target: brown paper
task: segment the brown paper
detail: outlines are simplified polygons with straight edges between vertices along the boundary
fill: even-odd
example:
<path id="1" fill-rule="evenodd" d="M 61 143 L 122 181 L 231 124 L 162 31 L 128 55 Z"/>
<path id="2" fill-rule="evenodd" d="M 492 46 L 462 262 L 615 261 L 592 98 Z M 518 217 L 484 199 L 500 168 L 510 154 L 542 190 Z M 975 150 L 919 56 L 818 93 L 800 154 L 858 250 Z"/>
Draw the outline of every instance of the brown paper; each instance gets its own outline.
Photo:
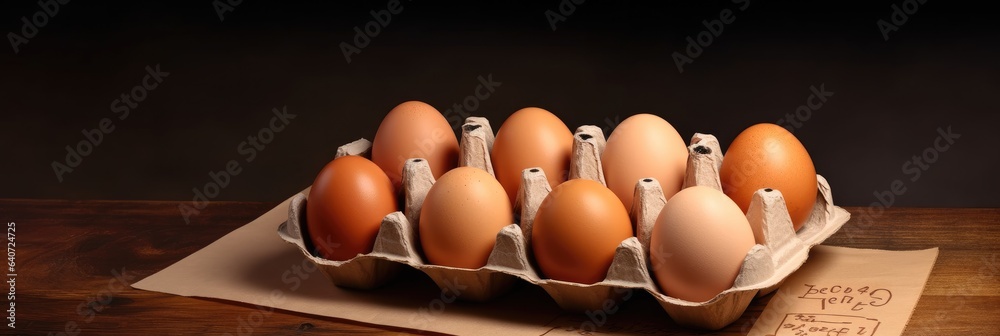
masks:
<path id="1" fill-rule="evenodd" d="M 812 249 L 808 261 L 781 286 L 757 320 L 748 335 L 866 335 L 884 336 L 901 335 L 922 292 L 938 254 L 938 248 L 916 251 L 886 251 L 823 246 L 817 246 Z"/>
<path id="2" fill-rule="evenodd" d="M 292 246 L 281 240 L 274 232 L 287 219 L 289 199 L 260 217 L 167 268 L 134 284 L 134 288 L 180 295 L 237 301 L 260 306 L 265 325 L 272 307 L 292 311 L 339 318 L 374 324 L 455 334 L 506 335 L 540 335 L 550 328 L 547 324 L 563 313 L 539 288 L 524 288 L 487 305 L 457 301 L 451 292 L 443 292 L 427 277 L 412 269 L 405 269 L 402 276 L 377 290 L 365 291 L 343 289 L 335 286 L 313 263 Z M 241 324 L 235 318 L 231 321 L 234 335 Z M 463 284 L 455 284 L 460 292 Z"/>
<path id="3" fill-rule="evenodd" d="M 661 320 L 667 315 L 677 324 L 717 330 L 738 319 L 754 297 L 772 292 L 807 259 L 809 248 L 822 242 L 848 220 L 850 214 L 833 204 L 831 190 L 825 179 L 818 175 L 818 197 L 810 219 L 797 234 L 792 229 L 781 193 L 776 190 L 760 189 L 755 195 L 747 215 L 759 244 L 749 251 L 735 285 L 707 302 L 688 302 L 661 294 L 647 271 L 648 237 L 657 213 L 666 201 L 655 178 L 639 179 L 636 189 L 637 206 L 630 211 L 639 233 L 621 243 L 605 280 L 595 284 L 576 284 L 541 278 L 530 264 L 530 229 L 534 212 L 550 189 L 541 168 L 526 168 L 518 198 L 522 222 L 505 227 L 497 236 L 497 243 L 486 266 L 474 271 L 426 264 L 419 253 L 415 233 L 424 196 L 434 181 L 426 159 L 409 159 L 404 166 L 405 209 L 384 217 L 373 251 L 342 262 L 313 257 L 304 224 L 305 195 L 298 195 L 251 223 L 135 286 L 183 295 L 211 297 L 385 325 L 450 333 L 518 333 L 537 334 L 554 330 L 608 330 L 600 316 L 608 314 L 607 323 Z M 696 134 L 692 140 L 685 186 L 702 185 L 718 188 L 718 170 L 722 157 L 716 138 L 707 134 Z M 570 176 L 604 182 L 599 157 L 606 141 L 599 127 L 581 126 L 575 134 Z M 491 127 L 485 118 L 469 118 L 463 127 L 461 164 L 490 170 L 489 153 L 494 138 Z M 660 315 L 619 313 L 618 304 L 631 299 L 630 305 L 653 298 L 662 308 L 652 310 Z M 336 155 L 366 155 L 371 143 L 363 138 L 339 148 Z M 505 293 L 518 278 L 535 285 L 512 294 Z M 274 233 L 283 240 L 297 247 L 299 254 L 270 244 L 278 240 Z M 428 281 L 413 269 L 421 270 L 438 287 L 422 288 Z M 549 301 L 543 295 L 517 299 L 530 291 L 548 293 Z M 375 289 L 369 292 L 342 289 L 332 283 L 346 288 Z M 292 295 L 308 299 L 304 301 L 288 300 Z M 494 301 L 479 305 L 461 301 Z M 222 291 L 204 284 L 218 284 Z M 401 272 L 411 276 L 396 277 Z"/>
<path id="4" fill-rule="evenodd" d="M 401 276 L 382 287 L 367 291 L 344 289 L 336 286 L 296 249 L 279 238 L 274 232 L 287 218 L 291 198 L 262 216 L 165 269 L 134 284 L 134 288 L 178 295 L 237 301 L 259 306 L 265 324 L 272 308 L 338 318 L 373 324 L 453 334 L 506 335 L 577 334 L 582 331 L 617 335 L 665 333 L 679 330 L 654 299 L 638 290 L 623 292 L 624 306 L 613 305 L 601 311 L 588 311 L 582 314 L 565 312 L 540 288 L 522 283 L 509 293 L 487 303 L 464 302 L 455 298 L 452 292 L 440 290 L 424 273 L 405 267 Z M 873 310 L 866 318 L 879 319 L 879 336 L 897 325 L 901 330 L 920 293 L 937 251 L 897 252 L 858 250 L 836 247 L 816 246 L 807 264 L 787 281 L 785 287 L 793 286 L 810 275 L 833 280 L 833 275 L 871 286 L 880 285 L 880 280 L 892 280 L 893 303 Z M 235 318 L 231 323 L 234 335 L 243 325 Z M 874 269 L 879 272 L 856 272 L 859 266 Z M 899 315 L 874 313 L 900 309 Z M 773 316 L 772 306 L 761 317 Z M 761 319 L 756 328 L 763 327 L 767 319 Z M 775 296 L 770 305 L 782 300 Z"/>

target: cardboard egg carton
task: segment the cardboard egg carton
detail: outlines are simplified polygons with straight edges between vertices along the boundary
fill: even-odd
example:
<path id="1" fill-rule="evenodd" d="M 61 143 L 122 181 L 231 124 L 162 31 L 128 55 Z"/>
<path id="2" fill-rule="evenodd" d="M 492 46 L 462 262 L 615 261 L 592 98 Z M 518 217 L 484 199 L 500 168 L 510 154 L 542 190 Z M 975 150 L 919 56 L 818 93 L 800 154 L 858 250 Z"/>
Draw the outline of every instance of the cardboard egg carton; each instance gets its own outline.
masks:
<path id="1" fill-rule="evenodd" d="M 747 217 L 759 242 L 748 253 L 733 287 L 704 302 L 691 302 L 667 296 L 661 292 L 651 275 L 650 258 L 664 257 L 649 248 L 650 234 L 660 211 L 666 202 L 658 183 L 653 177 L 637 180 L 634 205 L 629 214 L 636 225 L 636 236 L 620 242 L 605 280 L 592 284 L 582 284 L 544 278 L 534 263 L 530 248 L 531 230 L 535 213 L 551 189 L 541 168 L 525 169 L 515 205 L 515 217 L 521 220 L 504 228 L 498 233 L 495 245 L 486 265 L 477 269 L 464 269 L 428 264 L 420 252 L 418 232 L 420 206 L 434 181 L 426 161 L 422 159 L 410 159 L 405 163 L 403 174 L 404 209 L 390 214 L 383 219 L 373 251 L 345 261 L 333 261 L 320 258 L 311 253 L 311 243 L 304 229 L 306 197 L 300 194 L 292 199 L 288 221 L 279 227 L 279 235 L 288 242 L 295 245 L 324 271 L 337 286 L 366 289 L 379 286 L 395 276 L 400 267 L 413 267 L 427 273 L 442 290 L 463 300 L 484 301 L 503 294 L 518 278 L 543 288 L 563 309 L 582 312 L 613 308 L 638 289 L 650 293 L 677 323 L 707 329 L 720 329 L 740 317 L 753 298 L 772 292 L 793 272 L 805 262 L 809 248 L 820 243 L 838 230 L 851 217 L 847 211 L 833 205 L 831 191 L 825 179 L 818 175 L 818 196 L 809 219 L 798 232 L 794 231 L 781 194 L 778 190 L 760 189 L 754 195 Z M 684 187 L 699 185 L 721 189 L 719 170 L 722 160 L 721 148 L 715 136 L 695 133 L 691 142 Z M 606 143 L 604 133 L 596 126 L 581 126 L 574 135 L 569 177 L 590 179 L 605 184 L 600 158 Z M 495 137 L 486 118 L 468 118 L 462 130 L 460 165 L 477 167 L 493 173 L 489 154 Z M 337 155 L 366 155 L 372 143 L 362 139 L 338 148 Z"/>

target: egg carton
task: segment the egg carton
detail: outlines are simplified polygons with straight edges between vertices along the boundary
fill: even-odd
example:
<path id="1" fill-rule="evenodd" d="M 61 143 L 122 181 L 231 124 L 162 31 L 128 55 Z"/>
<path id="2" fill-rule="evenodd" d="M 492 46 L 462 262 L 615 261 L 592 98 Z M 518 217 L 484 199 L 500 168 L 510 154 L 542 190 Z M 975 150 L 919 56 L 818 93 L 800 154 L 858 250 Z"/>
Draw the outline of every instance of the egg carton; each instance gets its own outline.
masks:
<path id="1" fill-rule="evenodd" d="M 851 217 L 847 211 L 833 204 L 831 190 L 826 180 L 818 175 L 818 197 L 808 221 L 795 233 L 780 191 L 762 188 L 754 194 L 747 216 L 759 243 L 748 252 L 733 286 L 706 302 L 691 302 L 662 294 L 652 276 L 649 259 L 663 256 L 649 248 L 650 234 L 660 211 L 666 201 L 658 182 L 653 177 L 637 180 L 631 218 L 636 227 L 636 235 L 620 242 L 605 280 L 591 284 L 583 284 L 544 278 L 533 262 L 530 240 L 534 216 L 542 201 L 551 190 L 542 168 L 525 169 L 515 205 L 515 215 L 520 221 L 505 227 L 498 233 L 495 245 L 486 265 L 477 269 L 465 269 L 428 264 L 420 252 L 418 232 L 420 206 L 434 180 L 426 161 L 422 159 L 409 159 L 404 166 L 403 177 L 404 209 L 387 215 L 383 220 L 372 252 L 344 261 L 327 260 L 312 254 L 308 233 L 304 231 L 306 197 L 300 193 L 292 199 L 288 221 L 279 227 L 279 235 L 286 241 L 295 245 L 340 287 L 374 288 L 391 279 L 402 267 L 409 266 L 423 271 L 443 290 L 464 300 L 485 301 L 504 294 L 517 279 L 542 287 L 562 309 L 581 312 L 609 309 L 623 302 L 632 290 L 644 290 L 654 297 L 673 320 L 682 325 L 714 330 L 724 327 L 740 317 L 753 299 L 776 290 L 786 278 L 804 263 L 812 246 L 819 244 L 838 230 Z M 719 143 L 713 135 L 696 133 L 691 140 L 684 187 L 699 185 L 721 190 L 719 172 L 723 157 Z M 586 178 L 605 184 L 600 159 L 606 144 L 604 133 L 597 126 L 581 126 L 575 131 L 569 178 Z M 460 165 L 478 167 L 493 173 L 489 154 L 494 138 L 489 122 L 485 118 L 471 117 L 462 127 Z M 339 148 L 336 155 L 366 155 L 372 144 L 363 138 Z"/>

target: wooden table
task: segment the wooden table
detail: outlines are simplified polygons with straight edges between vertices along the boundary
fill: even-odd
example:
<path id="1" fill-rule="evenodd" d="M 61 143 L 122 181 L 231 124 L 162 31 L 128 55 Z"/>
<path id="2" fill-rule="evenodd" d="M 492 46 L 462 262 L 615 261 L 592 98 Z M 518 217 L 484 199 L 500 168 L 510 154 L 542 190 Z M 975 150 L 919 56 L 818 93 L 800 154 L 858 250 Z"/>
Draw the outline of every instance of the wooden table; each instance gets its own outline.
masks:
<path id="1" fill-rule="evenodd" d="M 0 220 L 16 223 L 16 334 L 60 334 L 237 334 L 237 320 L 257 310 L 252 306 L 224 301 L 190 298 L 132 289 L 122 283 L 133 283 L 170 265 L 262 214 L 277 204 L 252 202 L 212 202 L 185 225 L 178 209 L 179 202 L 129 201 L 0 200 Z M 827 245 L 900 250 L 940 247 L 940 255 L 907 329 L 907 334 L 946 335 L 998 335 L 1000 327 L 1000 209 L 938 209 L 892 208 L 870 221 L 863 220 L 869 208 L 848 208 L 854 218 L 843 229 L 827 241 Z M 254 335 L 306 333 L 407 333 L 402 330 L 276 310 L 264 322 L 251 328 Z M 758 316 L 769 300 L 769 296 L 755 300 L 741 319 L 723 330 L 722 334 L 741 334 L 740 330 Z M 679 334 L 696 332 L 678 328 Z M 4 326 L 1 333 L 6 334 L 12 331 Z"/>

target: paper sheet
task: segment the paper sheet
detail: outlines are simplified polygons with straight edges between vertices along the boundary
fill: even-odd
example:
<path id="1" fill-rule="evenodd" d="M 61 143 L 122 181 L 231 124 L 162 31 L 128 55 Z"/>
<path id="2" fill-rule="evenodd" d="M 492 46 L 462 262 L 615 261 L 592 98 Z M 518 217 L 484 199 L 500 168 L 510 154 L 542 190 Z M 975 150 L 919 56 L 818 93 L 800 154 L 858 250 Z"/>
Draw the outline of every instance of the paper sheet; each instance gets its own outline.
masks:
<path id="1" fill-rule="evenodd" d="M 562 312 L 541 288 L 522 283 L 505 296 L 488 303 L 461 302 L 443 294 L 426 275 L 411 269 L 386 286 L 370 291 L 347 290 L 335 286 L 293 246 L 282 241 L 277 234 L 277 227 L 287 219 L 288 200 L 281 204 L 250 223 L 230 233 L 197 252 L 133 285 L 134 288 L 180 295 L 238 301 L 259 306 L 266 324 L 271 307 L 280 309 L 382 325 L 452 334 L 503 335 L 579 334 L 582 330 L 597 330 L 596 334 L 662 334 L 687 330 L 675 325 L 652 297 L 639 291 L 618 310 L 578 314 Z M 822 279 L 848 279 L 827 285 L 849 285 L 865 283 L 872 288 L 882 283 L 871 283 L 871 279 L 892 279 L 896 274 L 913 283 L 908 286 L 893 285 L 891 303 L 874 309 L 868 306 L 866 318 L 879 319 L 878 336 L 896 324 L 904 325 L 921 291 L 936 252 L 932 255 L 901 252 L 865 251 L 817 245 L 803 269 L 818 269 L 807 273 L 800 270 L 798 274 L 819 274 Z M 862 261 L 879 272 L 865 273 L 830 271 L 844 267 L 852 270 L 857 265 L 841 266 Z M 892 309 L 911 301 L 904 314 L 889 316 L 874 312 Z M 900 269 L 908 264 L 926 270 L 919 274 Z M 238 333 L 241 325 L 235 318 L 232 322 L 233 334 Z M 856 257 L 849 253 L 866 253 Z M 853 279 L 843 277 L 855 273 Z M 771 325 L 780 323 L 783 316 Z M 791 280 L 785 285 L 798 283 Z M 819 300 L 803 300 L 812 303 Z"/>
<path id="2" fill-rule="evenodd" d="M 230 233 L 182 260 L 134 284 L 134 288 L 179 295 L 222 299 L 287 310 L 346 319 L 368 323 L 454 334 L 511 335 L 540 335 L 550 328 L 545 326 L 563 314 L 542 290 L 521 284 L 520 289 L 490 304 L 465 303 L 444 295 L 431 280 L 418 271 L 411 270 L 388 285 L 371 291 L 355 291 L 337 287 L 294 247 L 278 238 L 277 227 L 287 219 L 289 199 L 250 223 Z M 232 320 L 233 334 L 238 334 L 239 321 Z"/>
<path id="3" fill-rule="evenodd" d="M 798 335 L 802 336 L 819 335 L 901 335 L 919 299 L 938 254 L 938 248 L 916 251 L 888 251 L 816 246 L 810 253 L 809 260 L 797 272 L 790 276 L 776 293 L 758 319 L 749 335 Z"/>

